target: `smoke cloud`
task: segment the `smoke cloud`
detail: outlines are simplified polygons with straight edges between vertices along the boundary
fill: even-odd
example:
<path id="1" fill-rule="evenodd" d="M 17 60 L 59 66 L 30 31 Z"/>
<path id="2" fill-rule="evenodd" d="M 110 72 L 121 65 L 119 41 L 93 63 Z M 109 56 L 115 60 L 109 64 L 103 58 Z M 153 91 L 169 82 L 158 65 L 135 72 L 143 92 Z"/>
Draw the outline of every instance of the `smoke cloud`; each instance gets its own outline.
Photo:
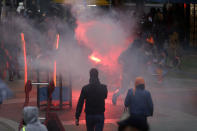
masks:
<path id="1" fill-rule="evenodd" d="M 72 5 L 71 13 L 72 17 L 61 19 L 57 17 L 53 17 L 45 18 L 44 22 L 39 22 L 39 20 L 34 20 L 20 17 L 12 16 L 12 25 L 17 29 L 14 29 L 13 36 L 17 36 L 17 39 L 12 39 L 11 34 L 5 34 L 1 37 L 9 41 L 6 43 L 17 44 L 20 48 L 20 52 L 18 56 L 21 69 L 23 66 L 23 61 L 22 46 L 20 38 L 20 33 L 23 32 L 25 36 L 25 40 L 27 45 L 28 69 L 29 79 L 35 79 L 35 75 L 34 73 L 36 70 L 49 71 L 52 77 L 54 65 L 54 61 L 57 61 L 57 74 L 61 73 L 66 82 L 71 74 L 74 87 L 80 87 L 88 82 L 89 78 L 89 70 L 93 67 L 98 68 L 100 73 L 100 78 L 103 83 L 109 84 L 110 87 L 116 86 L 120 86 L 121 68 L 118 62 L 118 59 L 121 53 L 129 47 L 133 40 L 133 34 L 136 21 L 132 16 L 133 12 L 129 11 L 125 13 L 117 12 L 112 9 L 107 11 L 98 7 L 85 8 L 81 6 L 76 6 Z M 57 39 L 57 33 L 60 36 L 59 47 L 58 49 L 55 48 Z M 92 56 L 100 60 L 100 62 L 96 62 L 90 57 Z M 8 33 L 5 28 L 3 31 L 4 33 Z M 42 75 L 44 77 L 47 75 Z M 44 80 L 46 78 L 41 78 Z"/>

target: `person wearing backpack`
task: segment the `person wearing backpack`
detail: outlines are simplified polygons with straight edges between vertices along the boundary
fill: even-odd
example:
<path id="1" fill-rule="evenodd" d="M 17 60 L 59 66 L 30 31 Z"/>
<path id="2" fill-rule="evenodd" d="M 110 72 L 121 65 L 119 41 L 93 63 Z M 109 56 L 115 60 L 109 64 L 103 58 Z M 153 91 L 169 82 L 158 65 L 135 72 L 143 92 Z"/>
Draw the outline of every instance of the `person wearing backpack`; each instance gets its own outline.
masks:
<path id="1" fill-rule="evenodd" d="M 153 116 L 153 103 L 152 98 L 150 92 L 145 89 L 145 83 L 144 78 L 140 77 L 137 77 L 135 81 L 135 88 L 133 88 L 129 89 L 124 103 L 126 108 L 128 108 L 130 116 L 130 117 L 134 117 L 143 121 L 147 123 L 147 117 L 152 116 Z"/>

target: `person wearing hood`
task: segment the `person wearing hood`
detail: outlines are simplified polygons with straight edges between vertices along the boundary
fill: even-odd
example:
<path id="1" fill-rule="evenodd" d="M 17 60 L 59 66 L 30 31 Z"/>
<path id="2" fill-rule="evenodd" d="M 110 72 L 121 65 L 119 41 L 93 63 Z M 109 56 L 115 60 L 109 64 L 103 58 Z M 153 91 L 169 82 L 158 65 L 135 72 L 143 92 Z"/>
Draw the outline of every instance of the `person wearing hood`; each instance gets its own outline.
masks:
<path id="1" fill-rule="evenodd" d="M 0 80 L 0 105 L 4 103 L 3 102 L 4 100 L 9 99 L 13 97 L 13 91 L 10 89 L 8 87 L 5 82 L 1 79 Z"/>
<path id="2" fill-rule="evenodd" d="M 24 120 L 25 126 L 20 130 L 23 131 L 48 131 L 45 125 L 41 124 L 41 123 L 38 118 L 39 112 L 37 107 L 29 106 L 28 106 L 24 108 L 23 113 Z"/>
<path id="3" fill-rule="evenodd" d="M 125 103 L 125 107 L 129 109 L 129 113 L 131 117 L 136 117 L 142 121 L 147 122 L 147 117 L 153 115 L 153 103 L 152 98 L 150 92 L 145 89 L 145 83 L 144 78 L 140 77 L 137 77 L 135 81 L 135 88 L 133 88 L 129 89 L 126 97 L 125 100 L 124 105 Z"/>
<path id="4" fill-rule="evenodd" d="M 90 75 L 89 84 L 84 86 L 82 89 L 78 102 L 76 110 L 76 116 L 75 114 L 76 120 L 76 125 L 79 125 L 79 119 L 83 106 L 85 100 L 86 102 L 85 107 L 86 119 L 86 123 L 87 131 L 102 131 L 104 126 L 104 120 L 105 104 L 105 100 L 107 97 L 108 92 L 107 87 L 106 85 L 100 83 L 98 76 L 98 70 L 94 68 L 93 67 L 90 71 Z"/>

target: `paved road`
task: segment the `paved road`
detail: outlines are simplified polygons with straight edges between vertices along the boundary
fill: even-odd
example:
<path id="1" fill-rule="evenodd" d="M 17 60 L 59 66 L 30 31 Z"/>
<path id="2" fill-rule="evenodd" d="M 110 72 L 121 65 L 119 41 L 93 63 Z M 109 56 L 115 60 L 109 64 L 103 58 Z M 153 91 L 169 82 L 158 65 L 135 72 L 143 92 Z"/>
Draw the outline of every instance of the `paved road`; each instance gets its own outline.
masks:
<path id="1" fill-rule="evenodd" d="M 171 79 L 166 81 L 163 85 L 147 85 L 147 89 L 151 91 L 155 107 L 154 116 L 148 119 L 150 124 L 151 130 L 154 131 L 162 131 L 166 130 L 171 131 L 189 131 L 187 130 L 193 131 L 197 130 L 197 81 L 193 80 L 173 79 L 172 81 Z M 23 102 L 24 102 L 23 83 L 22 81 L 16 81 L 12 83 L 8 82 L 9 87 L 13 90 L 15 94 L 14 98 L 6 101 L 4 103 L 0 108 L 0 130 L 4 130 L 9 127 L 17 128 L 17 122 L 19 122 L 21 118 Z M 76 127 L 74 124 L 74 117 L 76 106 L 77 101 L 80 91 L 79 89 L 73 89 L 73 105 L 72 109 L 65 107 L 65 109 L 57 112 L 63 124 L 68 131 L 84 131 L 85 127 L 84 112 L 80 118 L 80 126 Z M 111 102 L 112 92 L 110 92 L 107 100 L 106 101 L 106 109 L 105 116 L 106 118 L 104 131 L 117 131 L 117 125 L 116 123 L 123 111 L 123 104 L 124 96 L 120 97 L 117 105 L 115 107 Z M 31 93 L 30 105 L 36 105 L 36 89 L 34 88 Z M 45 113 L 41 108 L 40 115 L 41 117 L 45 115 Z"/>

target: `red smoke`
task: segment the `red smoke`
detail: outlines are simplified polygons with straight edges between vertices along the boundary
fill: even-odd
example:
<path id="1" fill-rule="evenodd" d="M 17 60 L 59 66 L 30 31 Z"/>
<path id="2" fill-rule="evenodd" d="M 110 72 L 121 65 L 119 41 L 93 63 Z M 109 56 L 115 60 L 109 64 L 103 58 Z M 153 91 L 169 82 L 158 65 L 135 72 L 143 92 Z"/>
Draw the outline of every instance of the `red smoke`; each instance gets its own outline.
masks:
<path id="1" fill-rule="evenodd" d="M 127 49 L 132 40 L 133 39 L 127 39 L 129 38 L 124 35 L 122 35 L 120 30 L 119 29 L 115 24 L 108 22 L 104 22 L 96 20 L 92 20 L 87 22 L 77 21 L 77 27 L 75 30 L 76 39 L 77 39 L 79 44 L 81 44 L 91 50 L 91 55 L 90 53 L 88 57 L 92 64 L 98 68 L 108 76 L 105 76 L 111 79 L 113 75 L 114 80 L 110 80 L 111 82 L 117 86 L 120 86 L 120 80 L 121 70 L 120 66 L 118 62 L 118 59 L 121 53 L 126 49 Z M 116 83 L 113 82 L 115 81 Z"/>
<path id="2" fill-rule="evenodd" d="M 101 59 L 97 58 L 93 53 L 90 57 L 89 55 L 89 59 L 95 62 L 96 63 L 100 63 L 101 61 Z"/>
<path id="3" fill-rule="evenodd" d="M 24 33 L 21 33 L 21 40 L 23 45 L 24 59 L 24 82 L 26 85 L 27 81 L 27 64 L 26 51 L 26 45 L 24 37 Z"/>

